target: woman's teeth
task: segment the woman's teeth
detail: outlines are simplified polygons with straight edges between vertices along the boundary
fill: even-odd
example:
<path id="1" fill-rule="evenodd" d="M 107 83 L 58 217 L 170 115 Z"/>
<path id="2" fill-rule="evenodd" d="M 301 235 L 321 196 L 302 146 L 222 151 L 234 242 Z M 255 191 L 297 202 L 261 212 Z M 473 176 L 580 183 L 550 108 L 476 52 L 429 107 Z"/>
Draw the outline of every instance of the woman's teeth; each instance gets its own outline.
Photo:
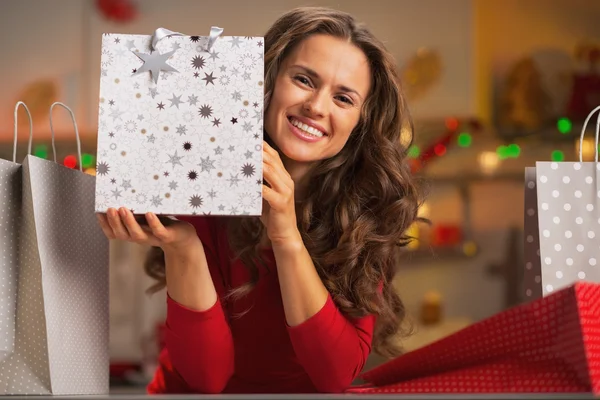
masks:
<path id="1" fill-rule="evenodd" d="M 323 133 L 320 131 L 297 120 L 293 118 L 291 118 L 291 122 L 294 126 L 311 135 L 318 137 L 323 137 Z"/>

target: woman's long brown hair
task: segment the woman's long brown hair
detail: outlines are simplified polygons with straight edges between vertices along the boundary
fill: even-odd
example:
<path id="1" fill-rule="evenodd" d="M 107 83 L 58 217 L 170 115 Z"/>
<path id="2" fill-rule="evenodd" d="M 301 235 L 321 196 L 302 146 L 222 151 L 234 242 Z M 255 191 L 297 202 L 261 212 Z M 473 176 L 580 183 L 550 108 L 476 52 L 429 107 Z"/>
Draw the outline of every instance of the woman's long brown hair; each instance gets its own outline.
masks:
<path id="1" fill-rule="evenodd" d="M 392 283 L 397 266 L 399 250 L 411 240 L 404 232 L 416 220 L 420 201 L 419 194 L 406 162 L 407 149 L 412 141 L 413 126 L 402 91 L 394 59 L 381 42 L 348 14 L 327 8 L 305 7 L 292 10 L 279 18 L 265 35 L 265 111 L 268 107 L 280 67 L 291 50 L 307 37 L 314 34 L 326 34 L 349 41 L 362 50 L 369 60 L 372 76 L 372 87 L 363 107 L 360 120 L 343 149 L 334 157 L 320 162 L 312 169 L 306 197 L 301 202 L 298 217 L 298 226 L 318 273 L 339 309 L 348 316 L 357 317 L 373 314 L 378 316 L 373 341 L 374 350 L 385 356 L 399 355 L 400 349 L 395 338 L 402 328 L 405 317 L 405 308 Z M 258 281 L 259 243 L 265 229 L 258 218 L 236 218 L 229 221 L 228 232 L 232 249 L 250 271 L 251 280 L 245 285 L 232 290 L 235 297 L 249 293 Z M 146 272 L 158 280 L 155 290 L 165 286 L 164 256 L 159 249 L 153 249 L 145 265 Z"/>

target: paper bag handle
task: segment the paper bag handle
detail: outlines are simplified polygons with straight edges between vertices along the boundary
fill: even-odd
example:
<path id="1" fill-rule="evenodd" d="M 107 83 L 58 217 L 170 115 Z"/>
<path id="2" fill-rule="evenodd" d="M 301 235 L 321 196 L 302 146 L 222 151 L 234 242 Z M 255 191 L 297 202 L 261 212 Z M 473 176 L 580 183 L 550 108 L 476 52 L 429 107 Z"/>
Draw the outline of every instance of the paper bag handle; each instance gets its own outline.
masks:
<path id="1" fill-rule="evenodd" d="M 52 142 L 52 146 L 54 162 L 56 161 L 55 136 L 53 126 L 52 117 L 53 109 L 56 105 L 60 106 L 64 108 L 69 112 L 74 128 L 76 139 L 78 156 L 79 170 L 83 172 L 82 166 L 81 151 L 81 147 L 79 134 L 77 125 L 73 111 L 69 107 L 64 104 L 60 102 L 54 102 L 50 108 L 50 113 L 49 117 Z"/>
<path id="2" fill-rule="evenodd" d="M 27 114 L 29 121 L 29 135 L 28 154 L 31 154 L 32 146 L 32 135 L 33 127 L 31 114 L 26 104 L 19 100 L 16 104 L 14 111 L 14 124 L 13 147 L 13 162 L 16 162 L 17 146 L 18 116 L 18 109 L 21 105 L 25 110 Z"/>
<path id="3" fill-rule="evenodd" d="M 582 129 L 580 138 L 579 151 L 579 158 L 580 162 L 583 162 L 583 141 L 587 125 L 593 114 L 600 110 L 600 105 L 588 114 L 588 115 L 584 122 Z M 595 162 L 598 163 L 598 150 L 600 130 L 600 113 L 599 113 L 596 124 L 595 137 Z"/>

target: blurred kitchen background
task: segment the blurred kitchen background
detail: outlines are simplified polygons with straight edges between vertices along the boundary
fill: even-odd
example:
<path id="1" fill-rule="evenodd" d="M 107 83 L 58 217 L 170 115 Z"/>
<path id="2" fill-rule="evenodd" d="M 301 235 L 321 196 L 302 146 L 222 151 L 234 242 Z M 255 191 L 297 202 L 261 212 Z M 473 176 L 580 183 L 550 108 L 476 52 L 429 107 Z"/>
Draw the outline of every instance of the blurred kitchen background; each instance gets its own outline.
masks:
<path id="1" fill-rule="evenodd" d="M 24 100 L 34 114 L 34 154 L 51 159 L 49 104 L 60 100 L 74 109 L 82 140 L 83 166 L 90 175 L 95 171 L 96 134 L 102 33 L 151 34 L 159 26 L 193 35 L 207 35 L 212 24 L 225 28 L 224 35 L 261 36 L 280 13 L 299 5 L 325 5 L 352 13 L 384 41 L 399 63 L 417 130 L 410 161 L 429 194 L 422 214 L 433 222 L 431 226 L 413 227 L 412 232 L 419 239 L 398 265 L 397 288 L 409 310 L 416 334 L 405 342 L 407 350 L 415 348 L 528 299 L 523 288 L 523 169 L 540 161 L 578 160 L 578 143 L 583 119 L 600 101 L 600 2 L 588 0 L 436 0 L 308 1 L 286 0 L 203 0 L 0 0 L 0 158 L 12 159 L 14 102 Z M 146 248 L 115 242 L 111 244 L 111 372 L 115 384 L 144 385 L 154 370 L 165 313 L 165 293 L 147 296 L 144 291 L 152 282 L 143 274 L 142 265 Z M 54 110 L 57 161 L 74 168 L 77 164 L 75 139 L 68 115 L 62 108 Z M 18 161 L 27 150 L 27 125 L 25 115 L 19 113 Z M 583 143 L 583 160 L 594 159 L 593 128 Z M 382 361 L 373 356 L 367 369 Z"/>

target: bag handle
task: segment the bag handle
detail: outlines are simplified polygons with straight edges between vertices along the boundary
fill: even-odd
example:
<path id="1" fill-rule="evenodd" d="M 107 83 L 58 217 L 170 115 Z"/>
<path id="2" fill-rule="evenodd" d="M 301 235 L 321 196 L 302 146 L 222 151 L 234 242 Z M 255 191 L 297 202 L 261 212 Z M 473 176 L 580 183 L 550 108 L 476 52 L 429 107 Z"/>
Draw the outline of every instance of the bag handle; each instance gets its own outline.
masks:
<path id="1" fill-rule="evenodd" d="M 600 110 L 600 105 L 590 112 L 584 122 L 581 133 L 580 137 L 579 154 L 579 158 L 580 162 L 583 162 L 583 141 L 587 125 L 593 114 Z M 598 150 L 600 131 L 600 112 L 596 123 L 595 138 L 595 162 L 598 163 Z"/>
<path id="2" fill-rule="evenodd" d="M 79 171 L 83 172 L 82 166 L 81 147 L 79 134 L 77 125 L 73 111 L 67 106 L 61 102 L 54 102 L 50 108 L 50 116 L 49 116 L 52 141 L 52 146 L 54 162 L 56 162 L 55 136 L 53 127 L 52 116 L 53 112 L 53 108 L 58 105 L 64 108 L 69 112 L 74 128 L 76 138 L 78 155 Z"/>
<path id="3" fill-rule="evenodd" d="M 25 110 L 29 120 L 29 136 L 28 153 L 26 154 L 31 154 L 32 146 L 32 135 L 33 127 L 31 114 L 26 104 L 19 100 L 16 104 L 14 111 L 14 123 L 13 146 L 13 162 L 16 162 L 17 146 L 18 117 L 18 109 L 21 105 Z"/>

